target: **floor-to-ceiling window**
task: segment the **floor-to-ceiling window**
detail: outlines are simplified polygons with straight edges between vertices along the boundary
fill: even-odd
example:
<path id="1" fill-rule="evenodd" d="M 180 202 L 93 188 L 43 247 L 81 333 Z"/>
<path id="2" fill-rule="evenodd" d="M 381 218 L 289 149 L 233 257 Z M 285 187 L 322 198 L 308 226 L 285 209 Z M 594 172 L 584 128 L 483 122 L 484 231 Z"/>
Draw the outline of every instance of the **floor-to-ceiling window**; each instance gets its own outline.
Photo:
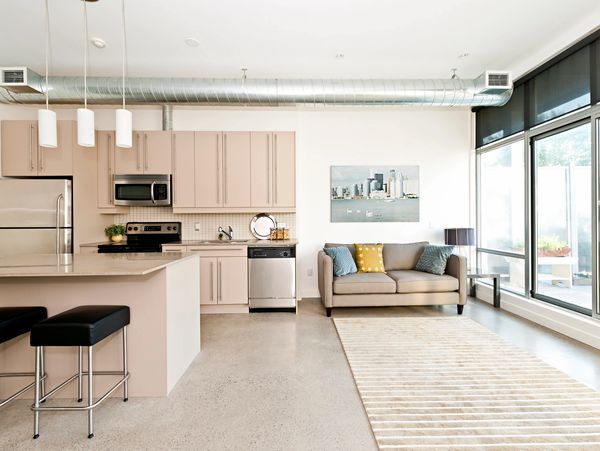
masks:
<path id="1" fill-rule="evenodd" d="M 532 295 L 537 298 L 586 313 L 591 313 L 592 305 L 592 186 L 592 147 L 591 124 L 588 120 L 562 129 L 552 131 L 532 139 L 533 229 L 534 245 L 531 250 L 533 267 L 532 288 Z"/>
<path id="2" fill-rule="evenodd" d="M 480 269 L 501 274 L 501 288 L 517 293 L 539 302 L 550 303 L 584 314 L 600 317 L 598 258 L 600 251 L 597 238 L 600 225 L 600 184 L 598 180 L 600 155 L 600 30 L 571 47 L 517 81 L 511 100 L 504 106 L 478 109 L 476 117 L 478 242 L 477 259 Z"/>
<path id="3" fill-rule="evenodd" d="M 478 201 L 479 209 L 479 248 L 478 259 L 480 268 L 485 272 L 493 272 L 502 274 L 502 287 L 523 294 L 525 290 L 525 164 L 524 140 L 520 139 L 511 143 L 490 149 L 480 154 L 478 175 L 479 195 Z"/>

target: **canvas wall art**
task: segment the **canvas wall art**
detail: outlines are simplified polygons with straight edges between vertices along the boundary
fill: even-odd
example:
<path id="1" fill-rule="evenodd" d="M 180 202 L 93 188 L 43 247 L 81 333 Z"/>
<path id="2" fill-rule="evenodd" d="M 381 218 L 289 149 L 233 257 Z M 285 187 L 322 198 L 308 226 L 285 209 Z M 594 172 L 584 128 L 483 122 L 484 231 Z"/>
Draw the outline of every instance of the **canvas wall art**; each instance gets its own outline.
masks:
<path id="1" fill-rule="evenodd" d="M 419 166 L 331 166 L 331 187 L 330 191 L 331 205 L 331 222 L 419 222 Z"/>

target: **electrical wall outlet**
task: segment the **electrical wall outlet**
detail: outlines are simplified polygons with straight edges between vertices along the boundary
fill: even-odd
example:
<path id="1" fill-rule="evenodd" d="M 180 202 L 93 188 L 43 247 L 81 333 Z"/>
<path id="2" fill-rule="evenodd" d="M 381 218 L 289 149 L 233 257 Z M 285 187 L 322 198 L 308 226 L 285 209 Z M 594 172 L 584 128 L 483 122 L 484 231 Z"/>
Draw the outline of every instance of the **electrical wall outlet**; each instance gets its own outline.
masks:
<path id="1" fill-rule="evenodd" d="M 197 232 L 201 230 L 201 223 L 197 222 L 196 222 L 194 227 Z"/>
<path id="2" fill-rule="evenodd" d="M 312 277 L 313 275 L 313 268 L 308 268 L 307 271 L 307 275 L 308 277 Z"/>

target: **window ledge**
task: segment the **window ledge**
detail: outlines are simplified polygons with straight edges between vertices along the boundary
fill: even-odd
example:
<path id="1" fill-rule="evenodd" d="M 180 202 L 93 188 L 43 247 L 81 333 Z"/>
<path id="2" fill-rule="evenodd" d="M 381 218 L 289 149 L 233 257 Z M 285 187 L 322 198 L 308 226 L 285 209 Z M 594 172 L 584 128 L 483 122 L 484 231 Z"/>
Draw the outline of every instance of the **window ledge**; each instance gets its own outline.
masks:
<path id="1" fill-rule="evenodd" d="M 540 301 L 530 299 L 510 292 L 501 291 L 501 308 L 505 310 L 591 346 L 600 349 L 600 320 L 580 314 Z M 493 303 L 493 297 L 492 288 L 480 283 L 476 283 L 477 298 L 489 303 Z"/>

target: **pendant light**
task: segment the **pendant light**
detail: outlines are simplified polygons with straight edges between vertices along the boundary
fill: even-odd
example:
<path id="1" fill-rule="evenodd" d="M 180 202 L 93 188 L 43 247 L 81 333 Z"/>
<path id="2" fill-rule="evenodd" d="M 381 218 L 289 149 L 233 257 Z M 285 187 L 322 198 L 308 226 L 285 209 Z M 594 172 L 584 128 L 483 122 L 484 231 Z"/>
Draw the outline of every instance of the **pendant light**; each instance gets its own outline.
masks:
<path id="1" fill-rule="evenodd" d="M 122 0 L 122 96 L 122 108 L 116 110 L 116 146 L 123 148 L 132 148 L 132 112 L 125 109 L 125 81 L 126 59 L 126 41 L 125 18 L 125 0 Z"/>
<path id="2" fill-rule="evenodd" d="M 49 52 L 50 30 L 48 0 L 45 0 L 46 35 L 45 62 L 45 91 L 46 109 L 38 109 L 38 142 L 40 146 L 50 148 L 57 148 L 57 129 L 56 112 L 49 110 L 48 71 L 49 73 Z"/>
<path id="3" fill-rule="evenodd" d="M 77 109 L 77 137 L 78 145 L 84 147 L 95 147 L 95 141 L 94 112 L 87 108 L 87 71 L 88 49 L 88 38 L 87 15 L 87 0 L 83 0 L 84 8 L 84 80 L 84 108 Z"/>

